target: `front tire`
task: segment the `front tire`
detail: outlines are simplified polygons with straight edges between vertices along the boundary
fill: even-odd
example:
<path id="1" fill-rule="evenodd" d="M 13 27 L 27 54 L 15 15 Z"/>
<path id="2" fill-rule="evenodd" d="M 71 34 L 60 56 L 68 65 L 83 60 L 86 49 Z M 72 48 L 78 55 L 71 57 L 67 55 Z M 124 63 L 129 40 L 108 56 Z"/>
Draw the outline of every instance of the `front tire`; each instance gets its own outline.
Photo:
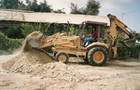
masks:
<path id="1" fill-rule="evenodd" d="M 54 52 L 53 55 L 53 57 L 56 57 L 57 52 Z"/>
<path id="2" fill-rule="evenodd" d="M 68 63 L 69 59 L 69 57 L 67 53 L 65 52 L 59 52 L 55 55 L 55 59 L 60 62 L 62 62 L 66 64 Z"/>
<path id="3" fill-rule="evenodd" d="M 107 60 L 107 51 L 103 48 L 99 47 L 95 47 L 91 49 L 90 49 L 88 53 L 88 62 L 92 65 L 101 66 L 105 64 Z"/>

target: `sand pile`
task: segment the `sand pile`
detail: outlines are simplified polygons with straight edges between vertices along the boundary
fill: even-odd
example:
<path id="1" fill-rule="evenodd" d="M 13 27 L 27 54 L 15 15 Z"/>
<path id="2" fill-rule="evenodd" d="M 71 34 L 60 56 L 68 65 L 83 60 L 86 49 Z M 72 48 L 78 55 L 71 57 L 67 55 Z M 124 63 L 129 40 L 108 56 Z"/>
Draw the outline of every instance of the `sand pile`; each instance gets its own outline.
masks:
<path id="1" fill-rule="evenodd" d="M 45 54 L 45 53 L 41 51 L 36 49 L 33 49 L 30 51 L 22 53 L 8 61 L 2 64 L 2 68 L 8 71 L 9 72 L 20 73 L 24 74 L 28 74 L 32 76 L 38 76 L 42 78 L 49 78 L 53 80 L 69 81 L 73 81 L 78 82 L 85 81 L 85 76 L 84 76 L 78 73 L 74 72 L 70 69 L 69 69 L 67 65 L 61 62 L 52 62 L 52 61 L 51 57 L 47 57 L 49 56 Z"/>
<path id="2" fill-rule="evenodd" d="M 40 76 L 42 78 L 49 78 L 57 80 L 72 81 L 76 81 L 76 82 L 80 81 L 84 81 L 84 76 L 79 74 L 80 73 L 75 73 L 70 69 L 69 69 L 67 65 L 61 62 L 57 62 L 53 61 L 52 63 L 52 59 L 49 55 L 45 55 L 47 54 L 41 50 L 35 49 L 33 49 L 27 52 L 23 52 L 17 56 L 6 62 L 2 64 L 2 68 L 8 71 L 9 72 L 19 73 L 26 74 L 30 74 L 32 76 Z"/>
<path id="3" fill-rule="evenodd" d="M 33 76 L 39 76 L 43 79 L 45 78 L 49 78 L 53 80 L 57 80 L 64 81 L 62 80 L 67 81 L 73 81 L 78 82 L 85 81 L 85 78 L 83 77 L 86 77 L 78 73 L 74 72 L 69 68 L 68 67 L 67 65 L 61 62 L 51 62 L 53 63 L 43 64 L 39 64 L 27 66 L 28 67 L 24 68 L 26 70 L 23 70 L 23 67 L 22 69 L 20 68 L 15 71 L 18 72 L 19 72 L 32 75 Z"/>
<path id="4" fill-rule="evenodd" d="M 5 63 L 3 63 L 3 68 L 7 70 L 15 70 L 17 68 L 21 67 L 25 67 L 29 65 L 39 64 L 43 64 L 51 62 L 53 62 L 52 58 L 53 60 L 53 58 L 48 55 L 44 51 L 36 49 L 33 49 L 27 52 L 22 52 L 17 56 L 11 59 Z"/>
<path id="5" fill-rule="evenodd" d="M 85 81 L 84 76 L 78 73 L 74 73 L 71 69 L 70 70 L 66 64 L 59 62 L 54 62 L 48 63 L 49 59 L 52 61 L 52 59 L 46 55 L 45 54 L 45 53 L 41 51 L 36 49 L 32 49 L 31 51 L 22 53 L 20 55 L 13 58 L 5 63 L 2 64 L 2 68 L 7 70 L 9 72 L 19 73 L 26 74 L 30 74 L 32 76 L 40 76 L 42 78 L 49 78 L 57 80 L 71 81 L 75 81 L 77 82 L 81 81 Z M 41 53 L 38 53 L 39 52 Z"/>
<path id="6" fill-rule="evenodd" d="M 42 50 L 32 48 L 28 42 L 26 37 L 24 44 L 23 45 L 22 52 L 17 56 L 6 62 L 2 64 L 2 68 L 10 72 L 21 73 L 26 74 L 30 74 L 32 76 L 40 76 L 42 78 L 49 78 L 57 80 L 58 80 L 62 79 L 60 80 L 70 81 L 74 81 L 79 82 L 77 81 L 82 81 L 84 80 L 84 76 L 79 74 L 80 73 L 75 73 L 71 71 L 73 70 L 68 69 L 68 66 L 60 62 L 54 62 L 54 60 L 46 53 Z M 32 36 L 30 35 L 29 35 L 30 37 Z"/>

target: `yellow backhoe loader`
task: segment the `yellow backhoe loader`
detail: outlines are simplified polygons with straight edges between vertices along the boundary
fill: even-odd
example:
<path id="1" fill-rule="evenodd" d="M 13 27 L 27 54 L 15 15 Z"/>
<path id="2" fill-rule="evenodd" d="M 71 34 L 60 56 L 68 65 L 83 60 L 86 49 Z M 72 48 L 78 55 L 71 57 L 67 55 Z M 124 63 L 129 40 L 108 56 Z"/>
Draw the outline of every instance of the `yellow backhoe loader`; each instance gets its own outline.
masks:
<path id="1" fill-rule="evenodd" d="M 27 41 L 32 48 L 36 48 L 41 49 L 49 46 L 53 46 L 52 49 L 54 56 L 57 61 L 62 61 L 60 62 L 68 63 L 69 59 L 69 55 L 74 55 L 78 57 L 84 57 L 84 59 L 88 61 L 91 65 L 94 65 L 101 66 L 105 64 L 108 58 L 109 57 L 113 56 L 113 58 L 116 58 L 117 56 L 117 31 L 116 27 L 118 27 L 125 33 L 129 36 L 129 39 L 125 40 L 124 44 L 127 46 L 133 45 L 135 44 L 135 35 L 137 35 L 133 32 L 128 31 L 127 26 L 117 18 L 114 16 L 110 14 L 109 13 L 108 17 L 110 20 L 110 25 L 107 30 L 107 32 L 110 38 L 111 43 L 108 46 L 106 43 L 104 38 L 106 30 L 107 24 L 108 23 L 89 21 L 84 21 L 81 25 L 81 29 L 78 33 L 77 36 L 67 36 L 62 33 L 57 33 L 51 36 L 44 36 L 41 32 L 37 31 L 34 32 L 28 35 L 26 38 Z M 90 44 L 88 46 L 84 47 L 82 45 L 83 39 L 84 41 L 84 36 L 85 36 L 90 33 L 93 26 L 97 28 L 98 36 L 98 38 Z M 131 40 L 131 44 L 130 42 Z M 129 42 L 129 45 L 128 44 Z"/>

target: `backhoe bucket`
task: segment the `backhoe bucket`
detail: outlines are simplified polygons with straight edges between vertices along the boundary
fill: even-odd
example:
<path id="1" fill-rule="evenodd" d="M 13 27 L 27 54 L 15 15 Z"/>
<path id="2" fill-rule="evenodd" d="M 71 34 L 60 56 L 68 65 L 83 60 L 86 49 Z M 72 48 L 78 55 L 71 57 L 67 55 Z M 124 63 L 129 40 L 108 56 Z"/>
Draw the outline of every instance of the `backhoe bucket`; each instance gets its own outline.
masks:
<path id="1" fill-rule="evenodd" d="M 137 38 L 134 38 L 130 39 L 126 39 L 123 41 L 121 41 L 122 44 L 127 47 L 131 47 L 135 45 L 136 39 Z"/>

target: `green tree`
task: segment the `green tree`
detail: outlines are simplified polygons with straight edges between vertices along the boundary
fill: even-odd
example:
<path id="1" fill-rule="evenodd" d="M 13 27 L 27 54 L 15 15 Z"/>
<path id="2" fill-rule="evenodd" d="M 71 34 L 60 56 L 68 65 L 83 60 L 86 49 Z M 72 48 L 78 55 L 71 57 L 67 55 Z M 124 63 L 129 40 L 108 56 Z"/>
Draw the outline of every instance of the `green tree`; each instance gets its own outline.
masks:
<path id="1" fill-rule="evenodd" d="M 85 8 L 79 8 L 76 4 L 72 3 L 71 4 L 71 8 L 70 6 L 71 10 L 71 14 L 78 14 L 91 15 L 98 15 L 99 13 L 99 11 L 100 7 L 101 7 L 99 2 L 94 0 L 88 0 L 88 1 Z"/>
<path id="2" fill-rule="evenodd" d="M 39 12 L 39 6 L 37 2 L 37 0 L 33 0 L 33 2 L 28 0 L 25 2 L 29 5 L 27 5 L 27 9 L 32 11 Z"/>
<path id="3" fill-rule="evenodd" d="M 37 0 L 29 1 L 31 0 L 26 0 L 27 6 L 27 10 L 29 10 L 37 12 L 51 12 L 52 11 L 51 6 L 47 4 L 46 0 L 43 1 L 45 2 L 40 2 L 42 3 L 38 4 Z"/>
<path id="4" fill-rule="evenodd" d="M 137 37 L 136 37 L 139 42 L 140 40 L 140 33 L 138 33 Z"/>
<path id="5" fill-rule="evenodd" d="M 41 2 L 39 6 L 40 8 L 40 12 L 51 12 L 52 11 L 51 6 L 47 4 L 46 0 L 43 1 L 45 2 Z"/>
<path id="6" fill-rule="evenodd" d="M 99 10 L 101 6 L 100 7 L 100 3 L 94 0 L 88 0 L 85 10 L 85 14 L 90 15 L 98 15 L 99 14 Z"/>
<path id="7" fill-rule="evenodd" d="M 0 0 L 0 8 L 7 9 L 18 9 L 19 7 L 23 7 L 21 8 L 25 7 L 25 6 L 22 1 L 18 0 Z"/>
<path id="8" fill-rule="evenodd" d="M 0 42 L 2 42 L 0 45 L 0 55 L 2 53 L 1 50 L 4 51 L 2 50 L 7 51 L 12 51 L 20 47 L 21 45 L 21 41 L 23 40 L 16 39 L 12 39 L 7 37 L 4 33 L 0 32 Z"/>
<path id="9" fill-rule="evenodd" d="M 26 37 L 23 35 L 22 27 L 19 25 L 16 26 L 12 26 L 7 28 L 7 30 L 4 30 L 3 33 L 9 38 L 18 39 Z"/>
<path id="10" fill-rule="evenodd" d="M 71 14 L 83 14 L 83 11 L 82 13 L 81 9 L 78 8 L 77 4 L 71 3 L 71 8 L 70 6 L 71 10 Z"/>
<path id="11" fill-rule="evenodd" d="M 22 33 L 25 37 L 26 36 L 32 32 L 35 31 L 32 25 L 33 24 L 25 23 L 27 24 L 23 24 L 21 25 L 22 29 Z"/>

